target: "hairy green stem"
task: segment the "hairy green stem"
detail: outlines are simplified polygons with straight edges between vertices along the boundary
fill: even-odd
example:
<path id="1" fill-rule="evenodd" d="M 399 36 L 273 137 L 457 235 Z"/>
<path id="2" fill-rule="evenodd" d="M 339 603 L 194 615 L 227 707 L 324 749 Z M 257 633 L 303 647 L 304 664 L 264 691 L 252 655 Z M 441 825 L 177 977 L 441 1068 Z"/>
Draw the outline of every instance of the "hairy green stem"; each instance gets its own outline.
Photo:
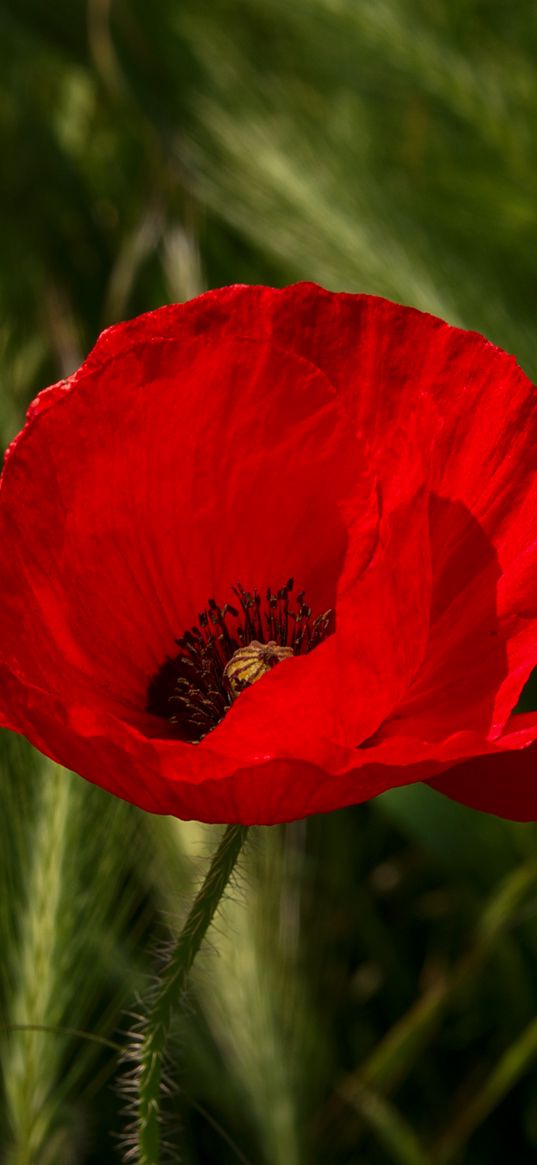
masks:
<path id="1" fill-rule="evenodd" d="M 145 1026 L 141 1049 L 138 1101 L 138 1165 L 160 1165 L 160 1100 L 162 1060 L 174 1008 L 182 993 L 191 967 L 213 918 L 230 878 L 248 831 L 245 826 L 231 825 L 226 830 L 211 863 L 207 876 L 194 902 L 184 927 L 165 969 Z"/>

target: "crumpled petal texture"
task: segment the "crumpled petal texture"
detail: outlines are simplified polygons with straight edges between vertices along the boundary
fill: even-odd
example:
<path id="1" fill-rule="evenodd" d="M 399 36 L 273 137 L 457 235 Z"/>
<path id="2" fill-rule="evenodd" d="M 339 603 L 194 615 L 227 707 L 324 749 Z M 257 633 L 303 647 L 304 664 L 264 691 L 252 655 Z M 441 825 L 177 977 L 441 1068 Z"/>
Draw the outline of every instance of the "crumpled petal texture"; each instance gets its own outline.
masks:
<path id="1" fill-rule="evenodd" d="M 513 359 L 477 335 L 376 297 L 332 294 L 308 283 L 284 289 L 228 287 L 181 305 L 164 308 L 105 331 L 78 373 L 41 393 L 30 408 L 26 426 L 8 451 L 0 485 L 0 724 L 27 736 L 43 752 L 113 793 L 150 811 L 215 822 L 274 823 L 357 803 L 397 785 L 424 780 L 461 802 L 515 819 L 537 819 L 537 716 L 512 714 L 521 691 L 537 661 L 537 405 L 534 388 Z M 146 712 L 148 683 L 211 596 L 225 603 L 238 580 L 248 588 L 279 587 L 292 575 L 315 612 L 335 609 L 335 632 L 309 654 L 286 660 L 241 694 L 222 721 L 197 745 L 178 740 L 167 721 Z"/>

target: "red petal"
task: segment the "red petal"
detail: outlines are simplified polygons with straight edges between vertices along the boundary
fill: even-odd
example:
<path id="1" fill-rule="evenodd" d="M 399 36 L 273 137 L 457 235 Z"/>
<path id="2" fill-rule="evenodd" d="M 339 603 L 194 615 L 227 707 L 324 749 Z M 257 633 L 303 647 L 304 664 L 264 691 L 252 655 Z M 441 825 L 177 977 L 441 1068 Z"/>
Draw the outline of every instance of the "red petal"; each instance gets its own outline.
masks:
<path id="1" fill-rule="evenodd" d="M 497 742 L 506 751 L 498 751 L 488 756 L 479 756 L 456 766 L 440 777 L 430 782 L 432 787 L 453 799 L 470 807 L 516 821 L 537 821 L 537 742 L 531 743 L 537 736 L 537 714 L 533 713 L 526 716 L 513 716 L 507 726 L 510 730 Z M 520 747 L 521 738 L 526 747 Z"/>

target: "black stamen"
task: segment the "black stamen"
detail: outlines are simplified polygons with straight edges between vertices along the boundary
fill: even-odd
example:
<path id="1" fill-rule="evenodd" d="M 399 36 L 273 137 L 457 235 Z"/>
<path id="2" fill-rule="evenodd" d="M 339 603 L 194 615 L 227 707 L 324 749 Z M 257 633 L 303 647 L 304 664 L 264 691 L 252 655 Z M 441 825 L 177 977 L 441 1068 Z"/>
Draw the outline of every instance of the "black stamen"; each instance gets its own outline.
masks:
<path id="1" fill-rule="evenodd" d="M 276 593 L 267 588 L 264 611 L 261 595 L 257 590 L 246 591 L 239 582 L 231 589 L 240 602 L 238 608 L 226 602 L 221 608 L 213 597 L 209 598 L 206 608 L 198 616 L 198 624 L 186 630 L 175 640 L 179 653 L 167 659 L 149 684 L 147 710 L 171 722 L 179 738 L 197 744 L 223 719 L 232 703 L 232 696 L 223 672 L 237 650 L 251 643 L 268 644 L 291 648 L 295 655 L 306 654 L 320 644 L 333 630 L 333 611 L 329 610 L 312 619 L 312 610 L 305 602 L 305 591 L 297 593 L 292 610 L 289 600 L 295 581 L 291 578 Z M 235 682 L 235 691 L 250 685 Z"/>

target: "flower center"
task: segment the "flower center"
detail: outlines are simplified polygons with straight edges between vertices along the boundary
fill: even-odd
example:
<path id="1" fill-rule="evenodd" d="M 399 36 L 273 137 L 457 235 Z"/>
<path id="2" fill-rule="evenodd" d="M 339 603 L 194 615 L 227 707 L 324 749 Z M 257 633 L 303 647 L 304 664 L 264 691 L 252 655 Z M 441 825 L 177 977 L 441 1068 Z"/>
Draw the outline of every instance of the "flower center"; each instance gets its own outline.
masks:
<path id="1" fill-rule="evenodd" d="M 222 719 L 243 690 L 259 680 L 280 662 L 293 656 L 307 654 L 333 631 L 333 612 L 329 610 L 314 618 L 302 590 L 292 601 L 293 579 L 275 592 L 268 588 L 264 601 L 257 590 L 247 591 L 239 584 L 231 589 L 239 603 L 235 606 L 226 602 L 221 608 L 212 597 L 198 617 L 198 623 L 176 640 L 179 650 L 176 656 L 167 658 L 149 684 L 147 710 L 168 720 L 173 725 L 178 737 L 192 743 L 199 743 Z"/>

